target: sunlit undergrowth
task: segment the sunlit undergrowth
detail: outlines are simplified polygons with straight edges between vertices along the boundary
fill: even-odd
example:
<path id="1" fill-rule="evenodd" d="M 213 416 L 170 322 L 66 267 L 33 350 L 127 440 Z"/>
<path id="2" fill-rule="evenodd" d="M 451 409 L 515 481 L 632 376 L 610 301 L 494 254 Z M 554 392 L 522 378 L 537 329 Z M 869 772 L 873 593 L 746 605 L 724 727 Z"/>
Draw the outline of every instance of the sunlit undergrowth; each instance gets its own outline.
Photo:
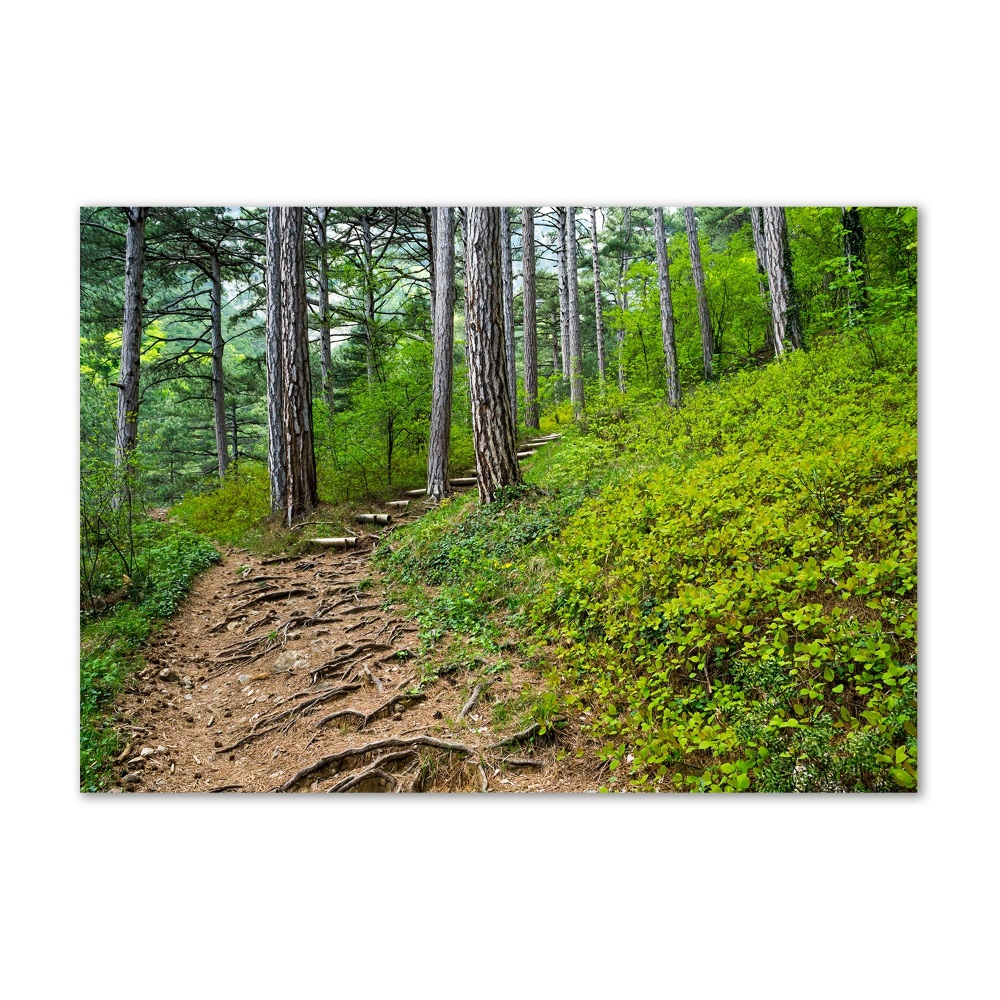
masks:
<path id="1" fill-rule="evenodd" d="M 173 615 L 196 575 L 218 558 L 214 548 L 198 535 L 177 527 L 143 521 L 136 529 L 142 541 L 144 562 L 149 568 L 142 578 L 134 580 L 129 596 L 105 615 L 85 614 L 81 619 L 81 790 L 96 792 L 108 784 L 110 760 L 118 749 L 119 736 L 109 714 L 115 698 L 136 666 L 136 651 L 158 625 Z"/>
<path id="2" fill-rule="evenodd" d="M 896 345 L 894 364 L 873 369 L 864 347 L 834 342 L 696 390 L 677 413 L 633 396 L 589 408 L 587 429 L 530 461 L 527 488 L 513 491 L 484 511 L 464 497 L 396 536 L 384 564 L 400 578 L 438 583 L 440 629 L 460 632 L 497 614 L 536 632 L 535 656 L 551 663 L 568 707 L 583 716 L 608 768 L 607 786 L 708 791 L 902 790 L 916 787 L 916 377 L 913 345 Z"/>

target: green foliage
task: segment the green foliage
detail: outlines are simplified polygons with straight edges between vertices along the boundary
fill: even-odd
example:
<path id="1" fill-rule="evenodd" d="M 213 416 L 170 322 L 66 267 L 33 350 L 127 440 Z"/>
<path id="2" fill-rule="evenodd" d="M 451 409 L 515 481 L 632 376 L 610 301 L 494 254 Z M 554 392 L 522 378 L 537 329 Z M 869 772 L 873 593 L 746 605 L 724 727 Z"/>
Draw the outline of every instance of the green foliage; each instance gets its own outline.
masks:
<path id="1" fill-rule="evenodd" d="M 697 790 L 877 790 L 915 785 L 915 741 L 916 433 L 915 379 L 912 365 L 874 370 L 849 341 L 702 389 L 681 412 L 647 411 L 640 446 L 652 466 L 584 504 L 567 526 L 552 557 L 557 570 L 530 613 L 540 637 L 548 635 L 573 704 L 583 710 L 616 782 Z"/>
<path id="2" fill-rule="evenodd" d="M 136 526 L 137 546 L 148 569 L 142 580 L 137 581 L 128 601 L 120 603 L 108 614 L 102 617 L 89 613 L 81 617 L 81 789 L 87 791 L 100 791 L 109 781 L 109 760 L 119 748 L 118 739 L 109 714 L 114 699 L 139 662 L 135 653 L 159 624 L 173 615 L 195 576 L 219 557 L 213 547 L 197 535 L 180 528 L 144 521 Z"/>
<path id="3" fill-rule="evenodd" d="M 179 518 L 192 529 L 208 536 L 223 544 L 251 546 L 260 540 L 270 514 L 270 487 L 267 466 L 259 462 L 243 461 L 229 468 L 224 481 L 212 480 L 212 491 L 201 494 L 190 494 L 172 509 L 172 515 Z"/>

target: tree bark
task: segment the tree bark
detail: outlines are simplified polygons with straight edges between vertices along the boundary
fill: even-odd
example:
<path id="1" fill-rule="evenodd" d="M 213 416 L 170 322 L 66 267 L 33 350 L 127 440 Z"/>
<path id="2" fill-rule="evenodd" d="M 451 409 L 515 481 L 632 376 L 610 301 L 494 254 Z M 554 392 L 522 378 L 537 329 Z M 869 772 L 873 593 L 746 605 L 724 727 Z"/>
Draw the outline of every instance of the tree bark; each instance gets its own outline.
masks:
<path id="1" fill-rule="evenodd" d="M 622 247 L 619 270 L 619 285 L 621 297 L 621 308 L 623 313 L 627 312 L 628 306 L 628 298 L 626 284 L 626 279 L 628 267 L 628 252 L 631 236 L 631 209 L 626 206 L 623 210 L 623 219 L 622 223 L 625 236 Z M 618 352 L 618 379 L 620 392 L 625 394 L 626 388 L 623 353 L 625 333 L 624 323 L 622 323 L 616 332 Z"/>
<path id="2" fill-rule="evenodd" d="M 669 275 L 669 262 L 667 254 L 663 213 L 662 207 L 655 207 L 653 211 L 661 313 L 661 329 L 667 379 L 668 400 L 669 405 L 676 408 L 680 405 L 680 394 L 679 377 L 676 353 L 672 299 Z"/>
<path id="3" fill-rule="evenodd" d="M 602 385 L 606 377 L 606 365 L 603 334 L 599 254 L 596 213 L 596 208 L 590 208 L 592 243 L 592 255 L 594 282 L 595 312 L 595 318 L 599 375 Z"/>
<path id="4" fill-rule="evenodd" d="M 536 286 L 534 234 L 534 207 L 522 207 L 522 274 L 523 296 L 523 352 L 525 403 L 524 423 L 527 428 L 539 429 L 537 322 L 536 317 Z"/>
<path id="5" fill-rule="evenodd" d="M 704 377 L 710 381 L 713 377 L 713 336 L 698 238 L 697 225 L 693 207 L 684 207 L 684 214 L 689 244 L 692 271 L 696 288 L 700 330 L 702 342 Z"/>
<path id="6" fill-rule="evenodd" d="M 145 251 L 145 224 L 149 209 L 142 207 L 126 208 L 127 223 L 125 265 L 125 289 L 121 352 L 118 388 L 115 461 L 117 467 L 124 467 L 128 475 L 133 475 L 136 470 L 133 455 L 137 445 L 137 428 L 141 341 L 143 326 L 143 294 Z"/>
<path id="7" fill-rule="evenodd" d="M 467 228 L 466 296 L 468 317 L 467 346 L 472 408 L 473 434 L 480 500 L 484 503 L 492 503 L 501 487 L 521 483 L 521 474 L 516 455 L 515 429 L 511 411 L 503 335 L 504 330 L 501 246 L 502 240 L 501 213 L 499 208 L 470 207 L 466 210 L 468 219 Z"/>
<path id="8" fill-rule="evenodd" d="M 771 299 L 773 334 L 776 356 L 780 356 L 788 350 L 802 348 L 803 341 L 796 294 L 792 277 L 790 246 L 788 242 L 786 217 L 784 207 L 763 208 L 764 233 Z"/>
<path id="9" fill-rule="evenodd" d="M 286 463 L 284 437 L 285 410 L 285 394 L 283 358 L 281 267 L 281 209 L 270 206 L 267 210 L 266 250 L 266 356 L 268 435 L 268 461 L 270 477 L 272 515 L 283 517 L 287 501 Z"/>
<path id="10" fill-rule="evenodd" d="M 327 223 L 329 207 L 318 207 L 316 211 L 318 226 L 318 278 L 321 378 L 322 392 L 327 405 L 328 412 L 332 414 L 334 410 L 332 376 L 332 362 L 330 336 L 328 248 Z"/>
<path id="11" fill-rule="evenodd" d="M 566 257 L 568 313 L 570 363 L 570 393 L 575 417 L 579 419 L 585 410 L 582 352 L 580 323 L 577 260 L 577 245 L 574 207 L 567 207 L 565 211 Z"/>
<path id="12" fill-rule="evenodd" d="M 863 311 L 867 306 L 867 291 L 864 273 L 866 269 L 864 232 L 858 207 L 844 207 L 842 211 L 842 224 L 844 232 L 844 247 L 846 266 L 849 273 L 861 272 L 860 280 L 856 282 L 854 288 L 848 288 L 849 324 L 853 325 L 855 311 Z"/>
<path id="13" fill-rule="evenodd" d="M 508 382 L 508 390 L 510 394 L 511 410 L 515 426 L 517 426 L 517 385 L 513 306 L 513 273 L 509 208 L 501 207 L 501 230 L 502 240 L 501 244 L 503 291 L 504 336 Z"/>
<path id="14" fill-rule="evenodd" d="M 768 317 L 771 313 L 771 304 L 767 277 L 768 273 L 766 243 L 764 235 L 763 212 L 762 207 L 750 207 L 751 227 L 759 277 L 758 285 L 761 296 L 766 306 Z M 774 341 L 773 330 L 773 323 L 769 317 L 766 334 L 766 342 L 773 345 Z"/>
<path id="15" fill-rule="evenodd" d="M 211 336 L 212 358 L 212 388 L 215 432 L 219 477 L 224 477 L 229 463 L 228 448 L 226 433 L 226 419 L 223 364 L 222 297 L 221 263 L 218 253 L 213 252 L 211 256 Z"/>
<path id="16" fill-rule="evenodd" d="M 557 265 L 559 288 L 560 318 L 560 360 L 561 372 L 563 379 L 567 379 L 570 373 L 569 322 L 569 316 L 566 255 L 567 248 L 565 220 L 563 208 L 556 207 L 558 236 L 557 249 Z"/>
<path id="17" fill-rule="evenodd" d="M 452 395 L 454 326 L 454 214 L 452 208 L 433 208 L 433 236 L 435 259 L 434 265 L 433 366 L 433 377 L 427 473 L 427 496 L 436 502 L 449 493 L 449 457 Z"/>

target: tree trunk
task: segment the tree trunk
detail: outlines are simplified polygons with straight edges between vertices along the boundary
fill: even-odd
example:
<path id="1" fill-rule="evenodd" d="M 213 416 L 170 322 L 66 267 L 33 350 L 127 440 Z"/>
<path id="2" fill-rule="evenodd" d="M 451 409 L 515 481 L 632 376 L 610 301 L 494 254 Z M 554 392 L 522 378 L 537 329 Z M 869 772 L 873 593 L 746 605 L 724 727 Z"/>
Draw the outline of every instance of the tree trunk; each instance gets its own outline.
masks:
<path id="1" fill-rule="evenodd" d="M 776 356 L 780 356 L 788 350 L 802 348 L 803 340 L 794 285 L 792 277 L 790 248 L 788 242 L 786 217 L 784 207 L 763 208 L 764 233 L 771 299 L 773 334 Z"/>
<path id="2" fill-rule="evenodd" d="M 320 207 L 316 209 L 318 225 L 318 244 L 319 250 L 318 273 L 321 377 L 322 392 L 327 405 L 328 412 L 332 414 L 334 410 L 332 376 L 332 364 L 330 334 L 327 220 L 329 211 L 328 207 Z"/>
<path id="3" fill-rule="evenodd" d="M 221 263 L 217 253 L 211 253 L 211 337 L 212 359 L 212 387 L 215 433 L 219 476 L 224 478 L 229 460 L 226 433 L 226 421 L 223 362 L 222 301 Z"/>
<path id="4" fill-rule="evenodd" d="M 661 329 L 667 379 L 668 400 L 669 405 L 676 408 L 680 405 L 680 387 L 675 342 L 673 310 L 669 274 L 669 263 L 667 254 L 663 213 L 662 207 L 655 207 L 653 211 L 661 313 Z"/>
<path id="5" fill-rule="evenodd" d="M 759 278 L 758 285 L 761 296 L 765 303 L 768 315 L 770 318 L 771 310 L 770 296 L 767 283 L 767 277 L 768 271 L 766 245 L 764 234 L 763 211 L 762 207 L 750 207 L 751 225 Z M 774 344 L 773 329 L 773 323 L 769 318 L 766 334 L 766 343 Z"/>
<path id="6" fill-rule="evenodd" d="M 305 267 L 303 208 L 283 208 L 281 220 L 282 243 L 281 252 L 283 363 L 286 398 L 284 431 L 287 468 L 288 495 L 286 505 L 286 525 L 290 526 L 293 520 L 306 514 L 318 504 L 313 436 Z"/>
<path id="7" fill-rule="evenodd" d="M 693 207 L 684 207 L 684 214 L 689 244 L 692 270 L 697 293 L 698 312 L 702 343 L 704 376 L 707 381 L 713 379 L 713 336 L 698 238 L 697 225 Z"/>
<path id="8" fill-rule="evenodd" d="M 449 460 L 453 370 L 454 268 L 454 214 L 452 208 L 434 208 L 433 237 L 435 251 L 433 337 L 434 342 L 432 395 L 427 472 L 427 496 L 437 502 L 449 492 Z"/>
<path id="9" fill-rule="evenodd" d="M 523 352 L 525 407 L 524 423 L 527 428 L 539 429 L 538 372 L 537 333 L 536 324 L 536 287 L 534 233 L 534 207 L 522 207 L 522 274 L 523 296 Z"/>
<path id="10" fill-rule="evenodd" d="M 373 384 L 377 369 L 375 326 L 374 265 L 373 245 L 370 220 L 366 214 L 361 220 L 364 257 L 365 305 L 365 321 L 367 380 L 369 385 Z"/>
<path id="11" fill-rule="evenodd" d="M 619 285 L 621 296 L 621 308 L 624 313 L 628 311 L 628 297 L 626 287 L 626 279 L 628 267 L 628 252 L 631 235 L 631 209 L 626 206 L 623 210 L 623 228 L 625 235 L 621 253 L 619 271 Z M 623 322 L 616 331 L 618 352 L 618 375 L 619 389 L 622 394 L 626 391 L 626 384 L 624 367 L 623 350 L 625 329 Z"/>
<path id="12" fill-rule="evenodd" d="M 281 209 L 272 207 L 267 209 L 266 254 L 266 361 L 268 428 L 268 462 L 270 475 L 272 515 L 283 517 L 287 501 L 287 489 L 284 425 L 285 396 L 283 358 L 281 266 Z"/>
<path id="13" fill-rule="evenodd" d="M 231 403 L 232 452 L 232 459 L 233 463 L 238 463 L 238 435 L 237 412 L 237 407 L 235 401 Z"/>
<path id="14" fill-rule="evenodd" d="M 602 385 L 606 377 L 606 367 L 603 334 L 599 254 L 596 213 L 596 208 L 591 208 L 590 212 L 592 240 L 592 256 L 594 280 L 595 316 L 598 365 L 600 378 Z"/>
<path id="15" fill-rule="evenodd" d="M 517 386 L 513 307 L 513 272 L 511 247 L 510 214 L 509 208 L 503 207 L 501 211 L 501 240 L 503 293 L 504 337 L 509 394 L 511 402 L 511 410 L 515 427 L 517 426 Z"/>
<path id="16" fill-rule="evenodd" d="M 866 269 L 864 232 L 858 207 L 845 208 L 842 211 L 842 224 L 844 232 L 844 247 L 846 266 L 849 273 L 861 272 L 858 280 L 853 283 L 853 288 L 849 286 L 848 293 L 849 325 L 853 325 L 856 311 L 863 311 L 867 306 L 867 291 L 864 273 Z"/>
<path id="17" fill-rule="evenodd" d="M 570 392 L 575 418 L 580 419 L 585 409 L 578 285 L 577 260 L 577 246 L 574 208 L 568 206 L 565 210 L 566 256 L 568 312 L 570 363 Z"/>
<path id="18" fill-rule="evenodd" d="M 559 287 L 560 319 L 560 356 L 561 372 L 563 379 L 568 379 L 570 371 L 569 360 L 570 356 L 569 339 L 569 315 L 566 255 L 567 247 L 564 213 L 563 208 L 556 208 L 558 233 L 557 254 L 557 264 Z"/>
<path id="19" fill-rule="evenodd" d="M 467 211 L 468 227 L 466 290 L 468 320 L 467 343 L 472 408 L 473 434 L 480 499 L 483 503 L 493 502 L 500 487 L 521 483 L 521 474 L 516 455 L 515 429 L 511 412 L 504 343 L 501 212 L 499 208 L 469 207 Z"/>
<path id="20" fill-rule="evenodd" d="M 137 443 L 137 427 L 141 341 L 143 326 L 143 293 L 145 250 L 145 224 L 149 209 L 142 207 L 131 207 L 126 210 L 127 223 L 125 263 L 125 293 L 118 395 L 115 460 L 118 467 L 124 466 L 127 474 L 132 475 L 136 472 L 133 456 Z"/>

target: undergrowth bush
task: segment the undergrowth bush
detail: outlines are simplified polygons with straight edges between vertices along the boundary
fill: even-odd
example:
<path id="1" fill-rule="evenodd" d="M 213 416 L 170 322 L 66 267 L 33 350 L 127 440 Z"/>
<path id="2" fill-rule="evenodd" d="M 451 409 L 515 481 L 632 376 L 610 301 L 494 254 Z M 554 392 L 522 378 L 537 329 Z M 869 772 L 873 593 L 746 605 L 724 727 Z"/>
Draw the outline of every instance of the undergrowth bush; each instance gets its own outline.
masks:
<path id="1" fill-rule="evenodd" d="M 586 714 L 615 782 L 696 790 L 881 790 L 916 786 L 916 403 L 913 365 L 872 369 L 857 348 L 835 344 L 702 389 L 680 412 L 648 413 L 641 436 L 651 467 L 584 504 L 571 520 L 551 556 L 557 569 L 531 613 L 537 630 L 554 642 L 560 676 L 572 692 L 570 702 Z"/>
<path id="2" fill-rule="evenodd" d="M 916 378 L 913 334 L 895 324 L 870 337 L 825 338 L 813 350 L 697 388 L 675 412 L 643 393 L 607 394 L 589 409 L 585 426 L 568 428 L 561 444 L 527 462 L 527 488 L 507 491 L 497 503 L 482 509 L 467 495 L 393 535 L 380 560 L 400 580 L 441 587 L 424 602 L 424 616 L 436 633 L 485 634 L 490 615 L 534 629 L 538 645 L 531 655 L 551 662 L 566 705 L 582 715 L 610 771 L 607 786 L 709 791 L 909 790 L 916 786 Z"/>

